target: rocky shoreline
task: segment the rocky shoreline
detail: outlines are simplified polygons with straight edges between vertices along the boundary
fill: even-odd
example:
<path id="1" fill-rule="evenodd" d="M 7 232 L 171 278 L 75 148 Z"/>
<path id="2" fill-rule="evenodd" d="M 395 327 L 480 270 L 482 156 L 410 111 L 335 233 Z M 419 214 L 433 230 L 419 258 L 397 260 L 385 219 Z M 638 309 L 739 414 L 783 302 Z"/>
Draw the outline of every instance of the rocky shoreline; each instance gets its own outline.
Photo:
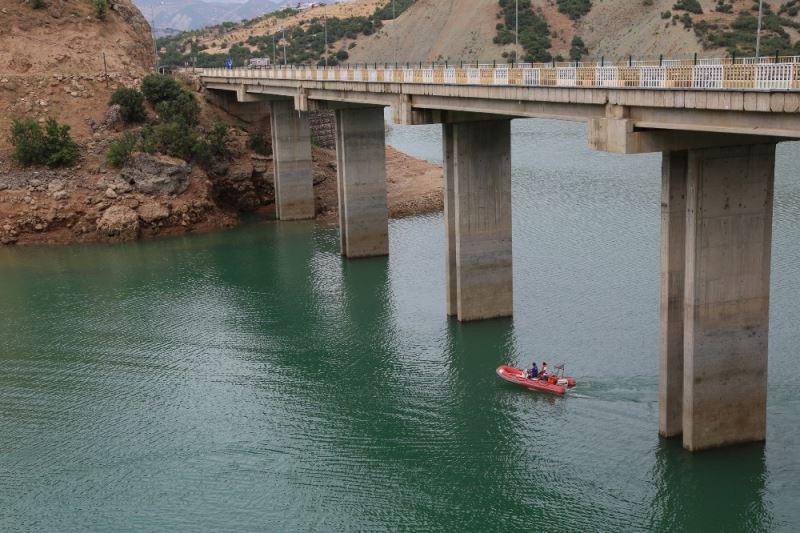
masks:
<path id="1" fill-rule="evenodd" d="M 214 173 L 208 173 L 181 160 L 156 155 L 136 154 L 123 169 L 113 169 L 98 161 L 97 154 L 89 154 L 82 165 L 67 169 L 17 169 L 0 165 L 0 245 L 51 245 L 100 242 L 121 242 L 229 228 L 238 224 L 243 213 L 254 212 L 269 218 L 274 212 L 274 194 L 271 158 L 257 155 L 247 149 L 247 132 L 233 129 L 227 144 L 235 155 L 232 161 L 220 162 Z M 387 147 L 387 184 L 391 217 L 401 217 L 440 211 L 442 207 L 442 172 L 440 168 Z M 335 151 L 315 147 L 313 153 L 318 220 L 332 223 L 337 220 L 337 204 Z"/>

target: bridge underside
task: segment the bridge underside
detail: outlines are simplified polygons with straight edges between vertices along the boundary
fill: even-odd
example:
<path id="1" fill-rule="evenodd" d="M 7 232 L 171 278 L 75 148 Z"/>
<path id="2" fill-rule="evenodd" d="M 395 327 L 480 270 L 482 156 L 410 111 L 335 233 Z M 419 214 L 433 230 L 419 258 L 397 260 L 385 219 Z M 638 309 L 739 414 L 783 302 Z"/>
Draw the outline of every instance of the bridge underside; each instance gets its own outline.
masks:
<path id="1" fill-rule="evenodd" d="M 523 117 L 551 118 L 586 122 L 591 149 L 624 154 L 662 152 L 662 256 L 659 432 L 666 437 L 682 436 L 686 449 L 698 450 L 765 439 L 770 267 L 775 146 L 780 141 L 800 138 L 800 96 L 792 94 L 695 93 L 691 91 L 643 91 L 492 87 L 440 87 L 391 84 L 208 79 L 205 84 L 218 99 L 226 97 L 246 106 L 272 102 L 278 188 L 282 192 L 293 183 L 290 205 L 313 206 L 313 190 L 310 186 L 306 112 L 321 109 L 336 109 L 338 178 L 342 254 L 351 258 L 388 254 L 383 109 L 391 105 L 396 122 L 407 124 L 442 124 L 445 178 L 447 313 L 465 322 L 513 315 L 511 180 L 511 119 Z"/>

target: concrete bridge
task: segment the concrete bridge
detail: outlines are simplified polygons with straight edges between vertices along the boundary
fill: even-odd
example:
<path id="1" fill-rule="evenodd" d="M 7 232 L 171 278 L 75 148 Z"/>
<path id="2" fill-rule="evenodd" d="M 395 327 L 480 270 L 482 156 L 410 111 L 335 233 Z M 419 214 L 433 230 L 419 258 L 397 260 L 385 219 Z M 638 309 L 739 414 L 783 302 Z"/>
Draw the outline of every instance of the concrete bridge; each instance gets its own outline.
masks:
<path id="1" fill-rule="evenodd" d="M 206 69 L 201 75 L 202 83 L 215 103 L 241 114 L 270 112 L 272 128 L 278 217 L 285 221 L 315 216 L 308 111 L 332 108 L 336 112 L 341 251 L 348 258 L 388 254 L 388 224 L 385 173 L 384 107 L 391 106 L 395 121 L 404 125 L 443 124 L 448 314 L 465 321 L 511 316 L 513 308 L 510 120 L 519 117 L 586 121 L 589 145 L 596 150 L 625 154 L 662 152 L 662 250 L 660 382 L 660 432 L 664 437 L 683 436 L 684 448 L 698 450 L 765 439 L 771 250 L 775 155 L 777 142 L 800 139 L 800 63 L 797 58 L 762 59 L 665 61 L 647 63 L 516 65 L 434 65 L 327 68 L 294 67 L 259 70 Z"/>

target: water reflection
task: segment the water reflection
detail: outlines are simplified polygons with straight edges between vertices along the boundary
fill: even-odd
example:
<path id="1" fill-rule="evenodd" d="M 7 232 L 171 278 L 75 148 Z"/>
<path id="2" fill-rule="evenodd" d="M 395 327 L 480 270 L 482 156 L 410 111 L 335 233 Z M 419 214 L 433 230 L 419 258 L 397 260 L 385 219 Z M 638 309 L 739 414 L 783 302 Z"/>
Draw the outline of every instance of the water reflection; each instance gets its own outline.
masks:
<path id="1" fill-rule="evenodd" d="M 693 454 L 684 450 L 679 439 L 660 439 L 655 451 L 656 461 L 652 477 L 658 488 L 650 508 L 649 529 L 656 531 L 772 531 L 775 527 L 771 511 L 765 499 L 765 488 L 767 475 L 764 444 L 754 444 Z"/>

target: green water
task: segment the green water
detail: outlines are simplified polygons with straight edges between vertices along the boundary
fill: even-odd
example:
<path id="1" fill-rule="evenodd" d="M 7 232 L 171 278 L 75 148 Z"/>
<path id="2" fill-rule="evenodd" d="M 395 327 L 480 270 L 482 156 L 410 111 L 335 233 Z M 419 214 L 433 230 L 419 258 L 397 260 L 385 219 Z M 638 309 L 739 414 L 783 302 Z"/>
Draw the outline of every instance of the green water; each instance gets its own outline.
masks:
<path id="1" fill-rule="evenodd" d="M 226 233 L 116 246 L 0 250 L 0 531 L 796 531 L 800 526 L 800 410 L 797 347 L 800 342 L 800 161 L 796 144 L 780 147 L 777 188 L 770 358 L 768 443 L 693 455 L 657 437 L 657 385 L 659 262 L 659 159 L 654 157 L 617 157 L 587 152 L 582 126 L 526 120 L 514 129 L 515 319 L 462 325 L 445 317 L 443 222 L 440 215 L 391 222 L 391 257 L 347 262 L 339 256 L 337 229 L 308 223 L 254 223 Z M 532 357 L 564 363 L 580 383 L 571 398 L 553 398 L 519 390 L 498 380 L 493 369 L 501 363 L 528 364 Z M 436 128 L 394 129 L 390 140 L 401 149 L 435 160 L 440 158 Z"/>

